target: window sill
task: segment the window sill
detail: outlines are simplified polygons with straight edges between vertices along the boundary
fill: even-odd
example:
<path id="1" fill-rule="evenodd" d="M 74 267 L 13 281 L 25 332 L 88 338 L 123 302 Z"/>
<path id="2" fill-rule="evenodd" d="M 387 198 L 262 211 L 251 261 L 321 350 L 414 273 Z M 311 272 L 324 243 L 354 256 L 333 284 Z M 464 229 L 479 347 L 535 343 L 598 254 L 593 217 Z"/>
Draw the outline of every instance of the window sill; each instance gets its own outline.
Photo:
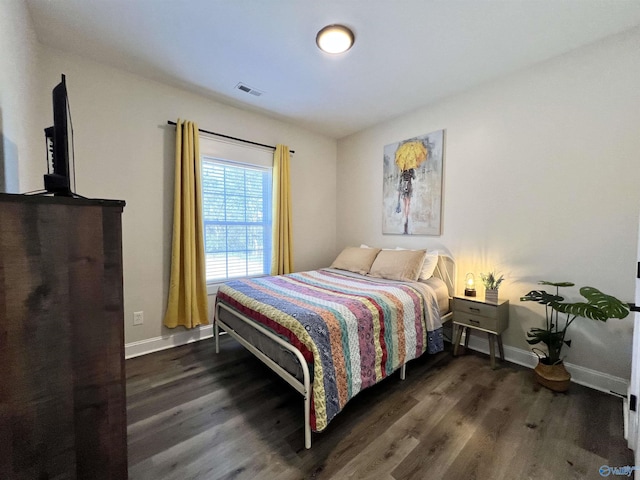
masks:
<path id="1" fill-rule="evenodd" d="M 211 282 L 207 282 L 207 294 L 210 296 L 215 296 L 220 286 L 230 281 L 237 280 L 260 278 L 270 276 L 266 274 L 260 274 L 262 275 L 257 275 L 245 277 L 239 277 L 231 279 L 219 281 Z"/>

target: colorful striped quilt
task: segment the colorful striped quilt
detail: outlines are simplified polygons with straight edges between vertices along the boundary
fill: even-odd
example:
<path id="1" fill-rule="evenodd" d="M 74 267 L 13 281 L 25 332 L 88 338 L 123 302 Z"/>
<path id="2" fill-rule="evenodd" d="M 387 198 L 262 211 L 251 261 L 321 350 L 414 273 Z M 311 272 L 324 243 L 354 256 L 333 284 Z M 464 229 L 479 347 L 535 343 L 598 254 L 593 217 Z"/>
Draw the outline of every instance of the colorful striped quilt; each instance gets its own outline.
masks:
<path id="1" fill-rule="evenodd" d="M 221 300 L 285 338 L 302 352 L 313 374 L 311 409 L 311 429 L 321 432 L 347 402 L 360 391 L 384 379 L 408 361 L 426 352 L 435 353 L 443 349 L 442 327 L 436 297 L 429 285 L 417 282 L 401 282 L 370 278 L 333 269 L 324 269 L 280 276 L 230 281 L 219 288 L 216 301 Z"/>

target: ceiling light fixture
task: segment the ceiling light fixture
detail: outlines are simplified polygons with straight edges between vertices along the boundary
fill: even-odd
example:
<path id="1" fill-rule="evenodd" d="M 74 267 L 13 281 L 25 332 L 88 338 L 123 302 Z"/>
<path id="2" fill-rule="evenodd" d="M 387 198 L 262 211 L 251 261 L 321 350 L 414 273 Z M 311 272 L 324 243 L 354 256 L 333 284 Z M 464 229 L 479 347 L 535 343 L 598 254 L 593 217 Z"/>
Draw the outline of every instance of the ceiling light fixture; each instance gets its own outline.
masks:
<path id="1" fill-rule="evenodd" d="M 330 25 L 321 29 L 316 36 L 316 42 L 319 48 L 326 53 L 335 54 L 344 53 L 352 47 L 355 38 L 353 32 L 348 28 L 342 25 Z"/>

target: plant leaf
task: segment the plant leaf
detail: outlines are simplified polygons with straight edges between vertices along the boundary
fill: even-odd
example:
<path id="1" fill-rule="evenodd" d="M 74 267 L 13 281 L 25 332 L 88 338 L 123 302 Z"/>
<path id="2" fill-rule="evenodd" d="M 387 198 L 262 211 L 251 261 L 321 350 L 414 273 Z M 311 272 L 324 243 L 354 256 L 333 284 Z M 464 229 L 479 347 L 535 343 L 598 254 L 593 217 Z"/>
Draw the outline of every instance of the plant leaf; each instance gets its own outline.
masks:
<path id="1" fill-rule="evenodd" d="M 556 332 L 540 328 L 531 328 L 527 333 L 527 337 L 529 338 L 528 343 L 533 345 L 541 342 L 546 344 L 547 346 L 556 347 L 562 344 L 562 339 L 563 335 L 562 332 Z"/>
<path id="2" fill-rule="evenodd" d="M 605 321 L 609 318 L 606 313 L 593 304 L 584 302 L 566 303 L 560 303 L 554 302 L 550 304 L 558 312 L 601 321 Z"/>
<path id="3" fill-rule="evenodd" d="M 593 287 L 581 287 L 580 292 L 589 302 L 582 302 L 568 303 L 554 302 L 549 305 L 559 312 L 605 322 L 611 318 L 623 319 L 630 313 L 627 305 L 623 303 L 615 297 L 605 294 Z"/>
<path id="4" fill-rule="evenodd" d="M 537 283 L 541 285 L 546 285 L 558 287 L 570 287 L 575 286 L 575 284 L 571 282 L 552 282 L 544 280 L 542 280 Z"/>
<path id="5" fill-rule="evenodd" d="M 564 300 L 564 298 L 558 295 L 550 294 L 543 290 L 532 290 L 524 296 L 519 299 L 522 301 L 534 301 L 538 303 L 546 305 L 550 305 L 554 303 L 560 302 Z"/>
<path id="6" fill-rule="evenodd" d="M 614 297 L 606 294 L 593 287 L 584 286 L 580 290 L 580 294 L 584 296 L 588 301 L 589 303 L 594 305 L 602 311 L 603 311 L 607 318 L 611 318 L 622 319 L 628 316 L 630 311 L 626 304 Z"/>

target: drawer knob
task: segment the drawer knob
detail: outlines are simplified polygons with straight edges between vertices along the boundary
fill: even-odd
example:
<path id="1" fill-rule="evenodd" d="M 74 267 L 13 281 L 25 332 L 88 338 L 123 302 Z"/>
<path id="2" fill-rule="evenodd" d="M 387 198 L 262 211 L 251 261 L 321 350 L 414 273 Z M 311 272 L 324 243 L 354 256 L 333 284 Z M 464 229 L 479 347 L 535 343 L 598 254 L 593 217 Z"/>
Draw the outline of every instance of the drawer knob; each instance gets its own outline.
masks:
<path id="1" fill-rule="evenodd" d="M 480 321 L 473 319 L 468 319 L 468 321 L 476 324 L 480 324 Z"/>
<path id="2" fill-rule="evenodd" d="M 473 311 L 480 312 L 480 309 L 478 308 L 473 307 L 469 307 L 469 310 Z"/>

